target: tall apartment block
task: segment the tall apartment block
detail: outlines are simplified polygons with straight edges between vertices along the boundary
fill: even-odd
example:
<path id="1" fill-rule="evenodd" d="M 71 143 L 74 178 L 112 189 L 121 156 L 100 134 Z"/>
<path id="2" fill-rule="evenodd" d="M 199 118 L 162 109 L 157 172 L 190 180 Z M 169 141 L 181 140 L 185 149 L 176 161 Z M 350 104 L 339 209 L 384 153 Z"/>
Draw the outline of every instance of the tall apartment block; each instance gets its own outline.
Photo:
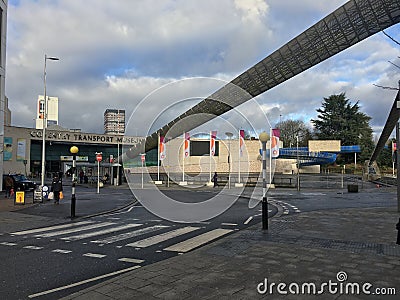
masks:
<path id="1" fill-rule="evenodd" d="M 52 125 L 58 125 L 58 104 L 59 100 L 58 97 L 51 97 L 47 96 L 47 126 Z M 37 103 L 36 122 L 36 129 L 43 129 L 44 113 L 44 96 L 39 94 Z"/>
<path id="2" fill-rule="evenodd" d="M 107 109 L 104 114 L 104 133 L 107 134 L 112 134 L 123 135 L 125 132 L 125 110 L 115 109 Z"/>

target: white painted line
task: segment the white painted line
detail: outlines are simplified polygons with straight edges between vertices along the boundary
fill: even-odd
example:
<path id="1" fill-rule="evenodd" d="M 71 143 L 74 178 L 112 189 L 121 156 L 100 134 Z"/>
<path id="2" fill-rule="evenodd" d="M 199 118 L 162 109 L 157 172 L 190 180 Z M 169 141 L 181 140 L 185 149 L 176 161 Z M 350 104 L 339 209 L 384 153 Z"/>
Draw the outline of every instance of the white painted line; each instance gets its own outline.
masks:
<path id="1" fill-rule="evenodd" d="M 40 250 L 44 248 L 42 247 L 35 246 L 29 245 L 31 246 L 25 246 L 22 248 L 34 250 Z"/>
<path id="2" fill-rule="evenodd" d="M 71 250 L 57 249 L 51 251 L 55 253 L 67 254 L 72 252 Z"/>
<path id="3" fill-rule="evenodd" d="M 184 227 L 182 228 L 181 228 L 164 233 L 154 236 L 141 240 L 128 244 L 125 246 L 143 248 L 151 246 L 179 236 L 199 229 L 201 228 L 197 227 Z"/>
<path id="4" fill-rule="evenodd" d="M 295 211 L 296 213 L 300 213 L 301 211 L 297 209 Z"/>
<path id="5" fill-rule="evenodd" d="M 92 232 L 87 233 L 73 236 L 61 238 L 63 240 L 65 240 L 74 241 L 91 237 L 95 236 L 102 235 L 110 233 L 127 229 L 134 227 L 137 227 L 143 225 L 141 224 L 127 224 L 125 225 L 119 226 L 106 229 Z"/>
<path id="6" fill-rule="evenodd" d="M 93 221 L 84 221 L 80 222 L 74 223 L 60 225 L 47 227 L 43 228 L 34 229 L 22 231 L 11 233 L 13 235 L 22 235 L 36 233 L 47 231 L 72 227 L 81 225 L 93 223 Z"/>
<path id="7" fill-rule="evenodd" d="M 14 243 L 6 242 L 1 242 L 0 244 L 6 246 L 15 246 L 18 244 Z"/>
<path id="8" fill-rule="evenodd" d="M 246 225 L 250 223 L 250 221 L 254 218 L 251 216 L 243 223 Z"/>
<path id="9" fill-rule="evenodd" d="M 105 222 L 103 223 L 99 223 L 82 227 L 69 229 L 67 230 L 57 231 L 55 232 L 38 235 L 35 236 L 44 237 L 53 237 L 55 236 L 68 234 L 82 231 L 87 230 L 103 227 L 113 225 L 116 223 L 109 222 Z"/>
<path id="10" fill-rule="evenodd" d="M 86 257 L 99 258 L 103 258 L 107 256 L 107 255 L 92 253 L 86 253 L 82 255 Z"/>
<path id="11" fill-rule="evenodd" d="M 132 211 L 134 207 L 132 207 L 128 209 L 128 212 L 131 212 Z"/>
<path id="12" fill-rule="evenodd" d="M 119 259 L 118 260 L 118 261 L 125 262 L 133 263 L 138 264 L 142 263 L 143 261 L 144 263 L 144 260 L 131 258 L 121 258 Z"/>
<path id="13" fill-rule="evenodd" d="M 122 218 L 118 217 L 110 217 L 106 219 L 113 220 L 119 220 Z"/>
<path id="14" fill-rule="evenodd" d="M 215 239 L 222 236 L 227 234 L 233 231 L 234 230 L 226 229 L 221 229 L 219 228 L 192 238 L 182 242 L 176 244 L 171 246 L 164 249 L 162 250 L 169 251 L 180 252 L 184 253 L 189 251 Z"/>
<path id="15" fill-rule="evenodd" d="M 239 224 L 233 223 L 221 223 L 222 226 L 236 226 Z"/>
<path id="16" fill-rule="evenodd" d="M 28 298 L 34 298 L 49 294 L 60 291 L 68 289 L 74 287 L 86 284 L 91 282 L 110 277 L 124 273 L 128 272 L 135 269 L 140 268 L 140 266 L 135 266 L 128 268 L 117 271 L 92 278 L 78 282 L 53 289 L 34 294 L 28 296 Z"/>
<path id="17" fill-rule="evenodd" d="M 154 226 L 140 229 L 130 232 L 121 234 L 116 236 L 112 236 L 112 237 L 100 240 L 91 241 L 91 243 L 106 244 L 110 244 L 119 241 L 134 237 L 145 234 L 153 232 L 164 228 L 168 228 L 170 226 L 159 225 Z"/>

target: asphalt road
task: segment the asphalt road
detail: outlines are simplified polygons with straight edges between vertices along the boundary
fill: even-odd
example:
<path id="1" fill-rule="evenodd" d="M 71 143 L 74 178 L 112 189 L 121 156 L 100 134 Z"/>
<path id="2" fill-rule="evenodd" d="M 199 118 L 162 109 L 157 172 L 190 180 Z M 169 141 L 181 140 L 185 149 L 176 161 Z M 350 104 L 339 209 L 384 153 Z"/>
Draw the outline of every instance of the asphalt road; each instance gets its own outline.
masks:
<path id="1" fill-rule="evenodd" d="M 261 223 L 261 204 L 249 209 L 249 199 L 245 197 L 239 198 L 233 190 L 224 190 L 221 200 L 233 198 L 233 205 L 223 213 L 211 219 L 190 223 L 179 223 L 166 220 L 150 212 L 138 202 L 134 203 L 134 199 L 129 189 L 104 188 L 98 195 L 95 189 L 77 187 L 77 219 L 70 220 L 70 194 L 65 190 L 66 197 L 59 206 L 47 202 L 12 213 L 0 224 L 0 299 L 57 299 L 126 271 L 188 252 L 249 226 Z M 376 189 L 372 184 L 357 193 L 348 193 L 344 190 L 304 190 L 300 191 L 279 189 L 270 191 L 268 195 L 269 205 L 269 217 L 279 214 L 295 214 L 313 210 L 323 210 L 341 208 L 395 206 L 397 203 L 395 189 Z M 207 188 L 192 190 L 179 188 L 162 191 L 169 197 L 185 203 L 200 203 L 212 198 L 221 191 Z M 24 216 L 30 216 L 34 222 L 18 221 L 25 220 Z M 245 190 L 244 195 L 250 195 L 251 191 Z M 275 226 L 272 219 L 269 226 Z M 255 196 L 261 192 L 256 190 Z"/>
<path id="2" fill-rule="evenodd" d="M 101 189 L 101 195 L 96 195 L 91 189 L 77 188 L 77 216 L 82 216 L 72 221 L 69 219 L 70 205 L 68 191 L 63 202 L 59 206 L 48 202 L 19 211 L 18 215 L 28 214 L 43 218 L 43 224 L 32 226 L 25 224 L 17 230 L 0 231 L 0 258 L 2 265 L 0 272 L 0 299 L 53 299 L 62 297 L 105 279 L 118 272 L 152 263 L 185 253 L 248 226 L 255 224 L 261 220 L 260 204 L 253 209 L 248 209 L 248 199 L 240 198 L 224 213 L 210 220 L 188 223 L 177 223 L 165 220 L 149 212 L 140 203 L 132 204 L 132 196 L 129 190 Z M 174 190 L 164 192 L 169 196 L 180 201 L 193 202 L 205 201 L 216 194 L 215 190 L 199 191 Z M 270 205 L 269 210 L 270 217 L 277 213 L 277 207 Z M 100 211 L 106 211 L 116 207 L 121 209 L 104 214 L 96 215 Z M 55 222 L 47 223 L 52 217 Z M 223 197 L 236 197 L 228 194 Z"/>

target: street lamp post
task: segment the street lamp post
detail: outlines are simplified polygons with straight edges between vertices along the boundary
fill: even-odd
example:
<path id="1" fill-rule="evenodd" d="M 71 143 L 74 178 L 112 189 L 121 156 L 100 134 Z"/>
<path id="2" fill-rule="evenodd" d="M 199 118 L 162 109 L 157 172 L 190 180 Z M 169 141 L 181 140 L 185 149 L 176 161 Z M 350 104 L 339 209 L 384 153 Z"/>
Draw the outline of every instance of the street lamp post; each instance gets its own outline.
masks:
<path id="1" fill-rule="evenodd" d="M 269 135 L 265 132 L 263 132 L 259 135 L 259 139 L 262 144 L 262 167 L 263 183 L 263 187 L 262 208 L 262 229 L 264 230 L 268 230 L 268 206 L 266 192 L 267 194 L 266 173 L 266 144 L 269 139 Z"/>
<path id="2" fill-rule="evenodd" d="M 79 150 L 78 147 L 74 146 L 73 145 L 70 149 L 71 155 L 72 153 L 73 157 L 72 163 L 73 161 L 72 170 L 72 187 L 71 206 L 71 218 L 75 218 L 76 202 L 76 197 L 75 193 L 76 181 L 77 181 L 76 176 L 76 154 L 77 154 Z"/>
<path id="3" fill-rule="evenodd" d="M 233 135 L 231 132 L 227 132 L 225 133 L 228 138 L 228 169 L 229 167 L 228 174 L 228 187 L 230 190 L 231 186 L 231 147 L 230 149 L 231 143 L 231 139 Z"/>
<path id="4" fill-rule="evenodd" d="M 41 175 L 41 185 L 42 189 L 43 189 L 45 178 L 45 158 L 46 160 L 45 149 L 46 130 L 47 124 L 47 104 L 46 83 L 46 70 L 47 60 L 54 60 L 56 61 L 60 59 L 56 57 L 48 57 L 45 53 L 44 62 L 44 91 L 43 112 L 43 121 L 42 142 L 42 154 Z M 42 196 L 43 198 L 43 194 L 42 192 Z"/>

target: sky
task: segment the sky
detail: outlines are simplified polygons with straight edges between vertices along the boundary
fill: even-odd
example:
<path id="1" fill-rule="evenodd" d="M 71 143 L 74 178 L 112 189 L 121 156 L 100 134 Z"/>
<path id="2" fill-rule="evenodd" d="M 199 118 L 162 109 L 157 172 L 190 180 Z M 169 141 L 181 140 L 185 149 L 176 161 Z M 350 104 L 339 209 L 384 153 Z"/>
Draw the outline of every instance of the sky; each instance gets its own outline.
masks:
<path id="1" fill-rule="evenodd" d="M 34 127 L 37 96 L 44 91 L 44 55 L 58 57 L 59 61 L 47 61 L 47 74 L 46 79 L 47 95 L 59 97 L 59 124 L 66 128 L 81 128 L 84 132 L 103 133 L 104 111 L 108 109 L 125 109 L 130 128 L 138 128 L 158 113 L 171 119 L 237 76 L 336 9 L 348 1 L 340 0 L 201 0 L 84 0 L 9 0 L 8 7 L 6 74 L 6 95 L 9 99 L 9 107 L 12 112 L 12 126 Z M 301 120 L 311 125 L 310 120 L 317 117 L 316 109 L 320 108 L 324 97 L 344 92 L 352 103 L 358 101 L 362 111 L 371 117 L 370 125 L 378 135 L 385 123 L 397 91 L 379 88 L 373 85 L 398 87 L 400 70 L 388 61 L 400 65 L 400 47 L 382 33 L 378 33 L 261 95 L 255 99 L 267 116 L 272 126 L 281 120 Z M 400 25 L 396 25 L 384 31 L 400 42 Z M 248 112 L 247 118 L 256 119 L 259 114 Z M 185 96 L 180 95 L 182 88 L 190 91 Z M 137 106 L 145 107 L 149 114 L 144 109 L 139 115 Z M 159 91 L 164 91 L 169 86 L 169 97 Z M 185 88 L 175 83 L 185 81 Z"/>

